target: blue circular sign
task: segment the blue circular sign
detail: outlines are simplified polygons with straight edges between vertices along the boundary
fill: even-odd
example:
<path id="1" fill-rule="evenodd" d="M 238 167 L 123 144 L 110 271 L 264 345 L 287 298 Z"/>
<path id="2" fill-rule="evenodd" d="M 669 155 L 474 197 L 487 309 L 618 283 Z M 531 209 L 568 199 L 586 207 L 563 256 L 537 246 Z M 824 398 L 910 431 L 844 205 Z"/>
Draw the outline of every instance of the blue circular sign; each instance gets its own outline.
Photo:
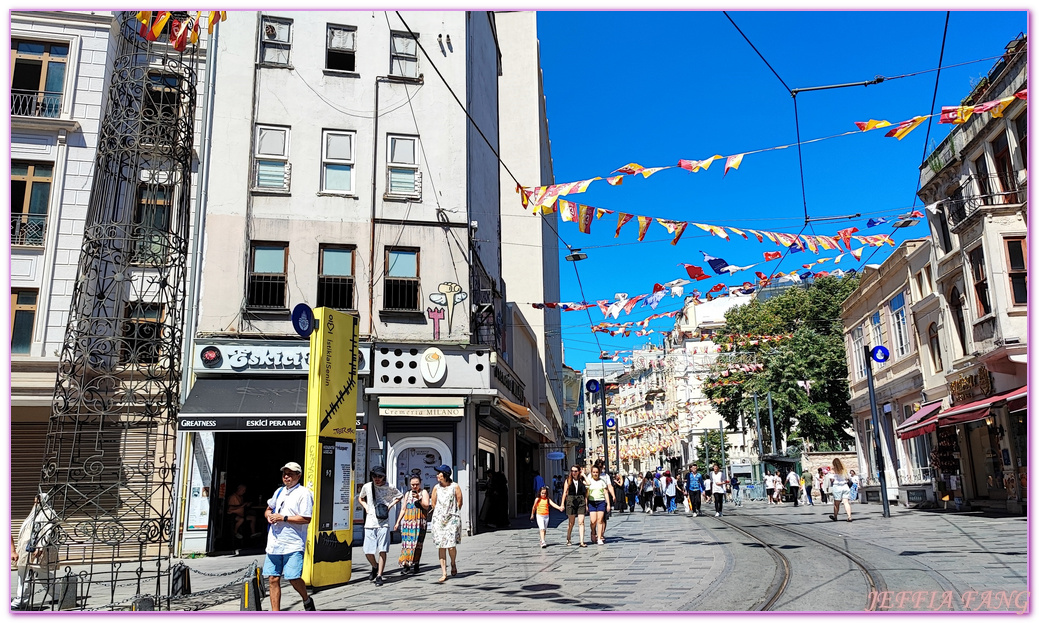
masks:
<path id="1" fill-rule="evenodd" d="M 292 325 L 295 331 L 302 337 L 309 337 L 314 328 L 314 317 L 312 309 L 306 303 L 300 303 L 294 307 L 291 315 Z"/>
<path id="2" fill-rule="evenodd" d="M 614 418 L 608 418 L 606 421 L 606 427 L 611 428 L 615 426 L 616 422 Z"/>
<path id="3" fill-rule="evenodd" d="M 889 351 L 886 347 L 882 346 L 877 346 L 872 349 L 871 354 L 871 358 L 878 363 L 884 363 L 889 359 L 890 355 Z"/>
<path id="4" fill-rule="evenodd" d="M 587 381 L 586 386 L 587 391 L 591 393 L 595 393 L 599 391 L 600 387 L 599 381 L 594 379 Z"/>

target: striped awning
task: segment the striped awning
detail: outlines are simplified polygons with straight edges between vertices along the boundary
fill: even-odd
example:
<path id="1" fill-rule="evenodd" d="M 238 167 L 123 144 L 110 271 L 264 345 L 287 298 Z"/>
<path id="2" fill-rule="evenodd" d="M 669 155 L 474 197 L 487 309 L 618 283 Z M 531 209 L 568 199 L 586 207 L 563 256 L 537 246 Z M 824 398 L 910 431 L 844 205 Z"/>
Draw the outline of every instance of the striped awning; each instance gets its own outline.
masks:
<path id="1" fill-rule="evenodd" d="M 924 405 L 915 413 L 898 427 L 896 431 L 900 439 L 906 440 L 935 431 L 937 427 L 938 412 L 942 405 L 940 400 Z"/>

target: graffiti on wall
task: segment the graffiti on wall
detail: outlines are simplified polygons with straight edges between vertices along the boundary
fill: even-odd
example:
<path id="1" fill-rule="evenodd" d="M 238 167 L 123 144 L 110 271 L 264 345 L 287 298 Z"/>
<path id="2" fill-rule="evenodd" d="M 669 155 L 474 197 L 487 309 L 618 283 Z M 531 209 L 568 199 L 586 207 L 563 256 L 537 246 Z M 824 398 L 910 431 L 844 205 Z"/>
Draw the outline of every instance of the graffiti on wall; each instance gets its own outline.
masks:
<path id="1" fill-rule="evenodd" d="M 443 308 L 427 308 L 427 315 L 433 322 L 433 340 L 440 340 L 440 320 L 444 319 L 446 309 L 447 332 L 450 336 L 453 326 L 453 314 L 456 305 L 464 301 L 468 296 L 459 284 L 452 282 L 444 282 L 439 285 L 438 292 L 429 295 L 429 299 L 432 303 L 443 306 Z"/>

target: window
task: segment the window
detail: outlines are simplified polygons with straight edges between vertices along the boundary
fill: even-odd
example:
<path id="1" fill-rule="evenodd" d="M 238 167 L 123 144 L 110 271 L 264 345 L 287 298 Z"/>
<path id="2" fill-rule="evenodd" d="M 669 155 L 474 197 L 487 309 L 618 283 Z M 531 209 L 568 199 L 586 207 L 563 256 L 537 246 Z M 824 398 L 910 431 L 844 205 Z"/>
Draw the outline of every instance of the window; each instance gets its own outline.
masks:
<path id="1" fill-rule="evenodd" d="M 66 67 L 69 51 L 69 43 L 55 43 L 21 40 L 12 40 L 12 58 L 13 66 L 11 86 L 11 115 L 56 118 L 60 116 Z"/>
<path id="2" fill-rule="evenodd" d="M 1027 305 L 1027 248 L 1025 238 L 1006 238 L 1004 241 L 1006 249 L 1008 278 L 1010 283 L 1011 299 L 1013 305 Z"/>
<path id="3" fill-rule="evenodd" d="M 890 305 L 893 329 L 894 347 L 896 357 L 903 357 L 909 353 L 909 341 L 907 325 L 905 297 L 904 293 L 901 293 L 892 298 Z"/>
<path id="4" fill-rule="evenodd" d="M 12 331 L 11 354 L 28 354 L 31 346 L 37 303 L 37 290 L 12 290 Z"/>
<path id="5" fill-rule="evenodd" d="M 53 167 L 52 163 L 38 163 L 18 161 L 12 161 L 11 174 L 11 245 L 43 246 L 45 239 L 45 232 L 52 179 Z"/>
<path id="6" fill-rule="evenodd" d="M 344 193 L 353 193 L 353 145 L 354 133 L 338 131 L 323 131 L 322 160 L 322 173 L 321 188 L 323 192 Z"/>
<path id="7" fill-rule="evenodd" d="M 289 66 L 292 37 L 292 21 L 280 18 L 262 17 L 260 31 L 260 63 L 268 65 L 283 66 Z"/>
<path id="8" fill-rule="evenodd" d="M 175 74 L 152 71 L 148 73 L 144 88 L 144 95 L 142 103 L 142 129 L 143 135 L 142 142 L 148 144 L 172 144 L 176 136 L 176 122 L 180 115 L 180 107 L 179 88 L 180 78 Z"/>
<path id="9" fill-rule="evenodd" d="M 329 307 L 342 310 L 354 309 L 353 248 L 326 246 L 322 245 L 320 249 L 317 302 L 317 307 Z"/>
<path id="10" fill-rule="evenodd" d="M 136 302 L 128 304 L 124 313 L 124 321 L 122 329 L 122 341 L 120 351 L 120 360 L 122 364 L 137 365 L 153 365 L 159 363 L 160 347 L 160 334 L 161 308 L 160 304 Z"/>
<path id="11" fill-rule="evenodd" d="M 926 264 L 924 268 L 925 282 L 927 285 L 927 289 L 929 293 L 934 292 L 935 288 L 933 278 L 932 270 L 930 264 Z"/>
<path id="12" fill-rule="evenodd" d="M 931 362 L 935 373 L 943 371 L 943 366 L 941 348 L 938 329 L 936 323 L 931 323 L 928 328 L 928 340 Z"/>
<path id="13" fill-rule="evenodd" d="M 992 140 L 991 145 L 994 155 L 995 169 L 995 176 L 998 180 L 1002 195 L 996 198 L 995 203 L 1006 204 L 1018 202 L 1017 192 L 1017 181 L 1012 164 L 1007 134 L 1003 130 Z"/>
<path id="14" fill-rule="evenodd" d="M 388 249 L 386 253 L 386 274 L 383 306 L 384 310 L 399 310 L 416 311 L 420 309 L 418 258 L 419 254 L 418 250 L 399 249 Z"/>
<path id="15" fill-rule="evenodd" d="M 415 197 L 420 194 L 419 174 L 417 161 L 418 139 L 414 137 L 388 136 L 387 195 Z"/>
<path id="16" fill-rule="evenodd" d="M 958 340 L 961 347 L 961 355 L 965 356 L 968 352 L 965 319 L 963 311 L 963 298 L 958 288 L 954 287 L 951 291 L 948 298 L 949 305 L 951 310 L 957 333 Z"/>
<path id="17" fill-rule="evenodd" d="M 286 295 L 287 271 L 287 244 L 275 242 L 271 243 L 254 242 L 251 249 L 247 291 L 247 306 L 253 308 L 283 310 L 287 308 Z"/>
<path id="18" fill-rule="evenodd" d="M 391 53 L 390 58 L 391 64 L 390 75 L 412 78 L 418 78 L 418 60 L 416 39 L 409 34 L 397 33 L 391 33 Z"/>
<path id="19" fill-rule="evenodd" d="M 990 205 L 995 202 L 993 197 L 994 187 L 990 174 L 985 154 L 983 154 L 973 161 L 976 174 L 977 188 L 980 200 L 983 205 Z"/>
<path id="20" fill-rule="evenodd" d="M 327 28 L 326 69 L 351 72 L 355 71 L 356 28 L 351 26 L 337 26 L 329 25 Z"/>
<path id="21" fill-rule="evenodd" d="M 1027 112 L 1019 115 L 1013 122 L 1016 133 L 1021 156 L 1020 161 L 1025 168 L 1027 164 Z"/>
<path id="22" fill-rule="evenodd" d="M 257 125 L 255 137 L 254 170 L 254 184 L 256 189 L 263 190 L 288 191 L 290 187 L 290 166 L 287 161 L 289 150 L 289 128 Z"/>
<path id="23" fill-rule="evenodd" d="M 872 338 L 871 346 L 875 347 L 876 346 L 883 345 L 883 334 L 881 320 L 881 314 L 879 310 L 871 316 Z M 886 363 L 877 363 L 877 367 L 883 367 Z"/>
<path id="24" fill-rule="evenodd" d="M 132 262 L 143 265 L 159 265 L 165 262 L 169 241 L 168 237 L 170 221 L 170 196 L 171 190 L 168 186 L 147 184 L 142 184 L 138 190 L 138 196 L 134 213 L 132 234 L 133 238 L 133 247 Z"/>
<path id="25" fill-rule="evenodd" d="M 987 276 L 984 263 L 984 254 L 982 245 L 978 247 L 970 251 L 968 255 L 970 263 L 970 267 L 975 289 L 977 308 L 977 316 L 982 317 L 992 312 L 988 289 Z"/>
<path id="26" fill-rule="evenodd" d="M 962 191 L 958 188 L 955 193 L 949 197 L 949 201 L 944 202 L 941 211 L 935 215 L 935 221 L 937 222 L 936 231 L 940 248 L 945 255 L 952 250 L 953 246 L 951 234 L 949 226 L 948 218 L 953 209 L 958 209 L 962 211 Z"/>
<path id="27" fill-rule="evenodd" d="M 866 365 L 864 349 L 864 335 L 862 326 L 854 328 L 851 334 L 853 347 L 852 346 L 855 369 L 857 379 L 863 379 L 866 375 L 865 365 Z"/>

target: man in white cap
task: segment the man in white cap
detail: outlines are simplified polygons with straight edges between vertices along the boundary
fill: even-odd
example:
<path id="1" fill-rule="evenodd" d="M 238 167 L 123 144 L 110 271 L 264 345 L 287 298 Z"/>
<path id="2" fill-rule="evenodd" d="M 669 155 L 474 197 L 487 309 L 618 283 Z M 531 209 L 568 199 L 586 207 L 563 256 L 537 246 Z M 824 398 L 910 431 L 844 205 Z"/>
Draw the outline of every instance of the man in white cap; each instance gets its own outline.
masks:
<path id="1" fill-rule="evenodd" d="M 280 581 L 283 576 L 301 596 L 305 610 L 310 611 L 316 610 L 313 600 L 308 596 L 305 583 L 302 579 L 303 557 L 309 523 L 313 512 L 314 500 L 312 492 L 300 484 L 302 469 L 297 462 L 288 462 L 281 468 L 283 485 L 268 502 L 265 516 L 270 526 L 263 569 L 263 575 L 269 578 L 269 591 L 272 611 L 280 611 L 281 589 Z"/>

